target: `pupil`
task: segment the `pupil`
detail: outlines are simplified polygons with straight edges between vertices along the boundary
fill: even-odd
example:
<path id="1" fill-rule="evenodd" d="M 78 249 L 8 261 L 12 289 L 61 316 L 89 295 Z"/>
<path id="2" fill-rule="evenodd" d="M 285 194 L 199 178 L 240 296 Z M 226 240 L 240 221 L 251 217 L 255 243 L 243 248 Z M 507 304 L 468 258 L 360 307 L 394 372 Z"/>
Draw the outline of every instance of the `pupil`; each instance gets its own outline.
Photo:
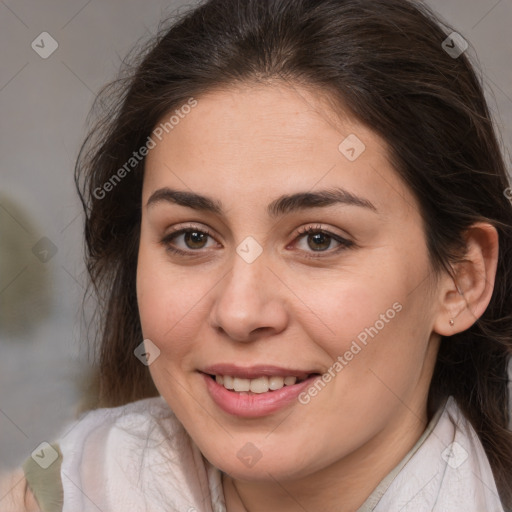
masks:
<path id="1" fill-rule="evenodd" d="M 314 250 L 325 249 L 329 247 L 330 238 L 329 236 L 324 234 L 325 233 L 317 233 L 313 235 L 310 235 L 308 238 L 309 241 L 314 240 L 314 245 L 309 244 L 312 249 Z"/>
<path id="2" fill-rule="evenodd" d="M 187 244 L 193 248 L 201 248 L 204 244 L 205 234 L 203 233 L 198 232 L 194 231 L 190 231 L 185 233 L 185 240 Z"/>

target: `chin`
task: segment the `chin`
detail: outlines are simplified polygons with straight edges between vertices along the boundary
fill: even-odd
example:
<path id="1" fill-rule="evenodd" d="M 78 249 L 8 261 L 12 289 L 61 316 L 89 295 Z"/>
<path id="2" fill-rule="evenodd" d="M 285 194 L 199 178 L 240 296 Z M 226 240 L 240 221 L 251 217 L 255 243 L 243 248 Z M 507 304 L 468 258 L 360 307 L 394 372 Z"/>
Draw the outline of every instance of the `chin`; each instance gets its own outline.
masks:
<path id="1" fill-rule="evenodd" d="M 279 454 L 275 454 L 271 457 L 261 454 L 261 459 L 256 456 L 251 459 L 250 456 L 235 456 L 227 459 L 225 454 L 216 454 L 212 457 L 206 457 L 210 462 L 213 465 L 223 472 L 229 474 L 233 479 L 257 482 L 266 482 L 278 480 L 284 481 L 303 477 L 310 473 L 310 468 L 302 467 L 297 467 L 297 460 L 292 460 L 284 459 Z"/>

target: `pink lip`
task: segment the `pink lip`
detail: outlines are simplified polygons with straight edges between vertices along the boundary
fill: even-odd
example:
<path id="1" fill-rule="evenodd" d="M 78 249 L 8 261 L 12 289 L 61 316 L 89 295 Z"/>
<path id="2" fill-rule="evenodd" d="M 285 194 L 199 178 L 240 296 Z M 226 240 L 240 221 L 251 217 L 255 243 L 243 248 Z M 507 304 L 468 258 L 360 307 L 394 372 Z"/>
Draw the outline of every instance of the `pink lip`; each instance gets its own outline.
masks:
<path id="1" fill-rule="evenodd" d="M 299 383 L 289 386 L 285 386 L 279 390 L 256 394 L 241 393 L 228 390 L 218 383 L 207 374 L 201 373 L 209 393 L 213 401 L 224 411 L 229 414 L 246 418 L 254 418 L 268 415 L 279 410 L 295 401 L 299 394 L 305 389 L 310 386 L 319 375 L 314 375 Z M 232 371 L 224 373 L 233 376 Z M 223 375 L 219 370 L 216 375 Z M 293 372 L 285 374 L 293 376 Z M 261 372 L 255 376 L 262 376 Z M 278 375 L 274 373 L 271 375 Z"/>

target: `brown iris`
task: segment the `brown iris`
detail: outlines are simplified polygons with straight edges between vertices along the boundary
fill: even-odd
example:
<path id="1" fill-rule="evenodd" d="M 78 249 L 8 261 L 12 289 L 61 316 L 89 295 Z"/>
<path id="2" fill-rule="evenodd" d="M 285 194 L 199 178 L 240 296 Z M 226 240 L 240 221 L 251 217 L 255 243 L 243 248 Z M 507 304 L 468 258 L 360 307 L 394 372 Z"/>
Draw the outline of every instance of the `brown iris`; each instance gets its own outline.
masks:
<path id="1" fill-rule="evenodd" d="M 208 235 L 204 233 L 197 231 L 188 231 L 184 233 L 184 239 L 187 246 L 192 249 L 198 249 L 203 248 L 206 242 Z"/>
<path id="2" fill-rule="evenodd" d="M 328 249 L 331 241 L 331 237 L 323 233 L 312 234 L 308 235 L 308 246 L 312 249 L 316 251 L 326 249 Z M 310 243 L 314 239 L 314 246 Z"/>

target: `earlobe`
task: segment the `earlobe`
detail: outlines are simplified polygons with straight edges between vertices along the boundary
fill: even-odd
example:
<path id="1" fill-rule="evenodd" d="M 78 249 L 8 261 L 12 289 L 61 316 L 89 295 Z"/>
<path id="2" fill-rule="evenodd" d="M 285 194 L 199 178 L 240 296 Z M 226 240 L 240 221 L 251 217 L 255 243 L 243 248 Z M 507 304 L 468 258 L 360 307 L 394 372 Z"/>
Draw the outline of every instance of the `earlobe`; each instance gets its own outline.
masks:
<path id="1" fill-rule="evenodd" d="M 440 284 L 440 296 L 441 306 L 434 324 L 434 331 L 443 336 L 450 336 L 469 329 L 484 313 L 491 299 L 495 281 L 499 249 L 498 231 L 489 223 L 480 222 L 472 225 L 465 233 L 466 245 L 466 253 L 462 260 L 453 265 L 453 276 L 445 275 Z"/>

